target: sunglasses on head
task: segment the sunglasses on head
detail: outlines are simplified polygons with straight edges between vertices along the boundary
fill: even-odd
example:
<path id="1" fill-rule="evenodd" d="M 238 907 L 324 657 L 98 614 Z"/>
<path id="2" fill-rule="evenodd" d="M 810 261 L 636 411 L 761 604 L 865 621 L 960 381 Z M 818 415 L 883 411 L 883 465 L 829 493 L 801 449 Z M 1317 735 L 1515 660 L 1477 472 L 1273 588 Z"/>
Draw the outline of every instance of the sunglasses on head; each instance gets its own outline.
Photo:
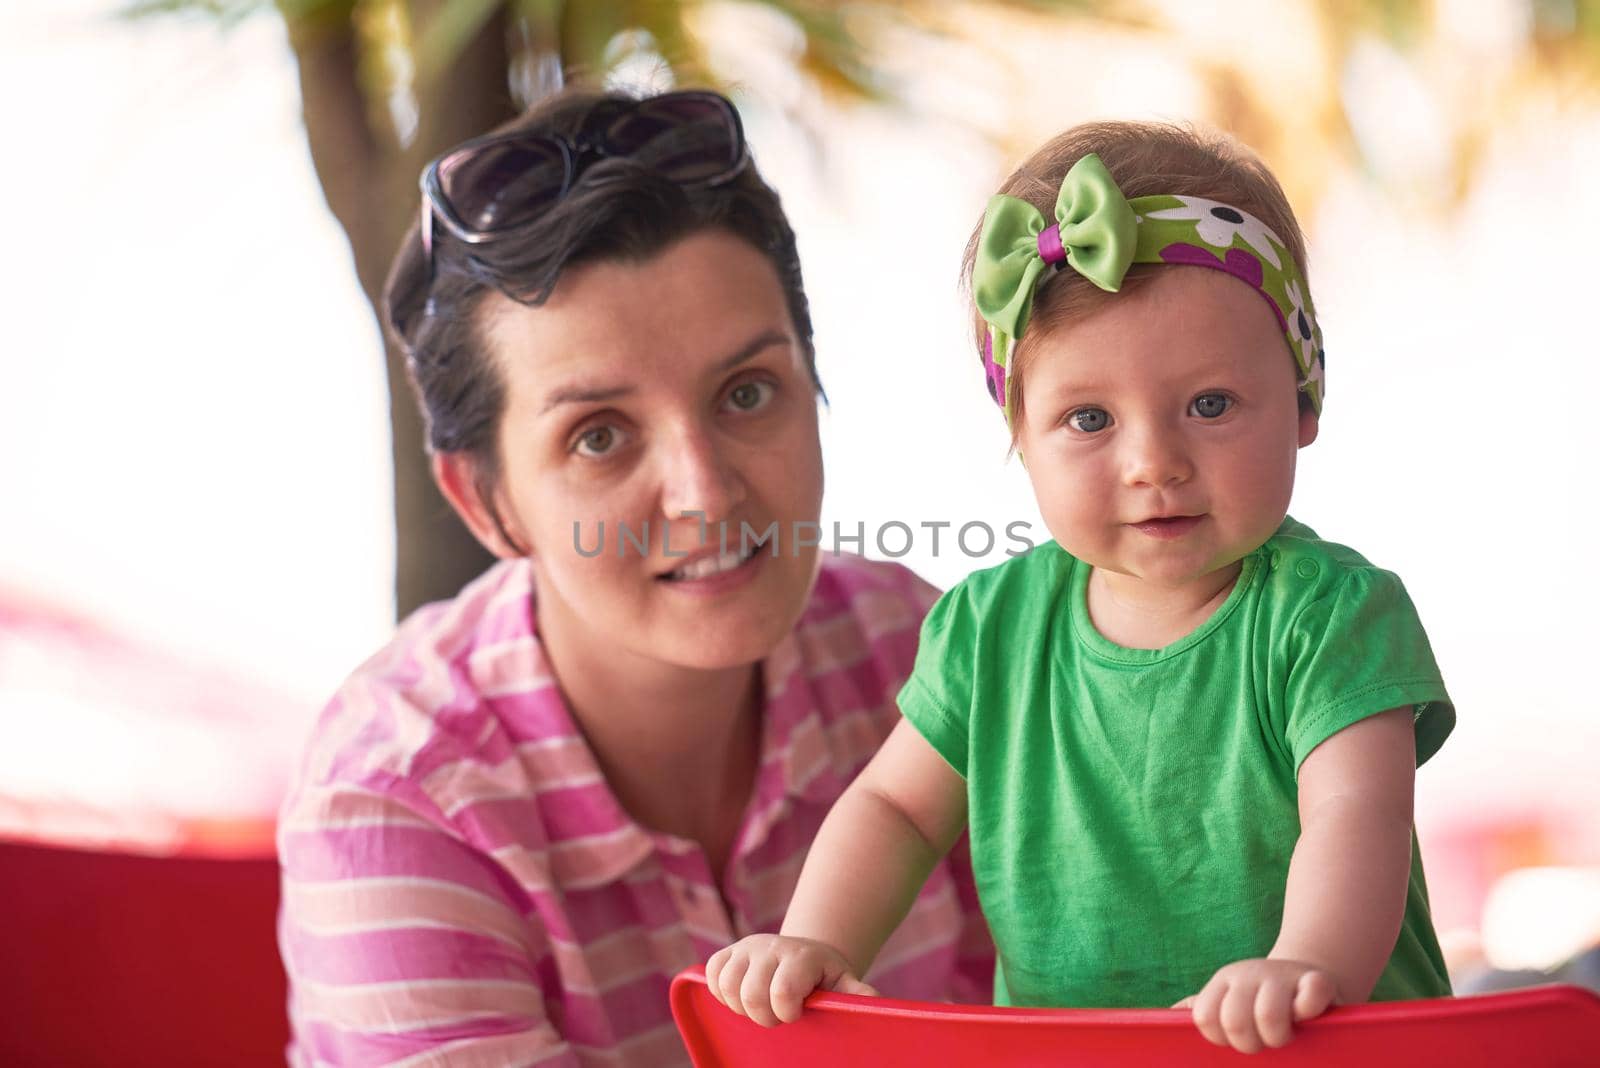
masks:
<path id="1" fill-rule="evenodd" d="M 585 167 L 602 158 L 626 158 L 675 183 L 687 186 L 721 184 L 739 175 L 750 159 L 739 117 L 732 104 L 718 93 L 682 90 L 639 100 L 604 101 L 592 112 L 575 141 L 556 134 L 516 131 L 493 133 L 467 142 L 433 160 L 422 172 L 421 241 L 432 279 L 435 221 L 456 239 L 471 246 L 490 243 L 535 221 L 569 191 Z"/>

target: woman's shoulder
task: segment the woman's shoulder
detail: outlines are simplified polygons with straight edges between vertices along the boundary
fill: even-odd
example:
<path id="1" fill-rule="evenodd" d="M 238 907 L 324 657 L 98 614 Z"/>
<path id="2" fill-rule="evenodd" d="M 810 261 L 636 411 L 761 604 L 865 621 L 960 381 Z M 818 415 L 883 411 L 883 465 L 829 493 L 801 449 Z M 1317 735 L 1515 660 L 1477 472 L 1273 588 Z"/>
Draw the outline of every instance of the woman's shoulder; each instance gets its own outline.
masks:
<path id="1" fill-rule="evenodd" d="M 866 763 L 898 720 L 895 698 L 914 665 L 921 620 L 940 592 L 901 563 L 869 560 L 849 553 L 824 552 L 807 605 L 791 631 L 763 661 L 769 722 L 766 733 L 782 756 L 771 763 L 785 771 L 809 800 L 831 804 Z M 818 760 L 820 747 L 827 757 Z"/>
<path id="2" fill-rule="evenodd" d="M 817 578 L 802 623 L 812 618 L 827 619 L 846 612 L 864 619 L 886 614 L 897 619 L 910 609 L 919 619 L 940 596 L 940 590 L 922 578 L 912 569 L 895 561 L 880 561 L 849 553 L 827 552 L 822 555 Z"/>
<path id="3" fill-rule="evenodd" d="M 904 565 L 890 561 L 874 561 L 848 553 L 825 553 L 810 598 L 789 639 L 780 644 L 767 661 L 770 692 L 805 696 L 807 705 L 828 722 L 864 713 L 879 716 L 910 671 L 923 618 L 940 592 Z"/>
<path id="4" fill-rule="evenodd" d="M 451 599 L 421 606 L 400 623 L 391 639 L 344 680 L 317 718 L 303 750 L 297 777 L 299 783 L 396 784 L 424 779 L 431 769 L 482 750 L 493 739 L 492 710 L 484 692 L 502 652 L 534 642 L 529 614 L 531 576 L 524 560 L 496 563 Z"/>

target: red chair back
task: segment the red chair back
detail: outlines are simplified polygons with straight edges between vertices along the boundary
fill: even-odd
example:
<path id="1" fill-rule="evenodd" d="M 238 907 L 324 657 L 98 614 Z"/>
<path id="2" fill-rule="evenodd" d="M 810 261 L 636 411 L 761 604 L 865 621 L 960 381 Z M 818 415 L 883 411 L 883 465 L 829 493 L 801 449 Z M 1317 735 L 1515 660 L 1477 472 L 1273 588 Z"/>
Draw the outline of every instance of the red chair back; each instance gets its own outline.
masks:
<path id="1" fill-rule="evenodd" d="M 1510 1064 L 1551 1068 L 1593 1068 L 1600 1063 L 1600 996 L 1574 986 L 1548 986 L 1491 995 L 1340 1007 L 1298 1027 L 1290 1045 L 1249 1056 L 1209 1044 L 1199 1033 L 1186 1010 L 1027 1009 L 944 1005 L 818 992 L 808 999 L 801 1019 L 769 1030 L 731 1012 L 710 996 L 701 966 L 676 976 L 670 991 L 671 1011 L 697 1068 L 871 1065 L 875 1068 L 1023 1068 L 1168 1068 L 1173 1065 L 1272 1068 L 1413 1068 L 1425 1064 L 1467 1068 L 1504 1068 Z"/>
<path id="2" fill-rule="evenodd" d="M 286 983 L 276 948 L 275 921 L 279 893 L 277 864 L 274 858 L 220 859 L 103 853 L 0 840 L 0 1065 L 282 1065 L 287 1042 Z"/>

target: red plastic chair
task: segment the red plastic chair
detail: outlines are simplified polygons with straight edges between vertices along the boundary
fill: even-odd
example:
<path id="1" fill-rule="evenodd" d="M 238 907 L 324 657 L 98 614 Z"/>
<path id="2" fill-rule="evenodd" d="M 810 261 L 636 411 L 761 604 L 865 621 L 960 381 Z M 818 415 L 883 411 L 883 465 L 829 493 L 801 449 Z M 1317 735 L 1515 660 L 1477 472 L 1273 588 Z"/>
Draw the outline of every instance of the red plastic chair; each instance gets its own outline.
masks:
<path id="1" fill-rule="evenodd" d="M 820 992 L 809 997 L 800 1020 L 768 1030 L 729 1011 L 711 996 L 699 965 L 676 976 L 670 991 L 672 1013 L 697 1068 L 871 1065 L 875 1068 L 1023 1068 L 1147 1068 L 1175 1066 L 1280 1066 L 1298 1068 L 1418 1068 L 1424 1064 L 1460 1068 L 1594 1068 L 1600 1064 L 1600 996 L 1578 987 L 1553 985 L 1491 995 L 1341 1007 L 1298 1027 L 1292 1044 L 1250 1056 L 1209 1044 L 1196 1030 L 1188 1013 L 1169 1010 L 1027 1009 L 946 1005 Z"/>
<path id="2" fill-rule="evenodd" d="M 80 1065 L 282 1065 L 288 1038 L 285 977 L 279 961 L 274 930 L 279 892 L 277 862 L 273 856 L 222 859 L 190 856 L 155 857 L 0 841 L 0 1065 L 61 1068 Z"/>

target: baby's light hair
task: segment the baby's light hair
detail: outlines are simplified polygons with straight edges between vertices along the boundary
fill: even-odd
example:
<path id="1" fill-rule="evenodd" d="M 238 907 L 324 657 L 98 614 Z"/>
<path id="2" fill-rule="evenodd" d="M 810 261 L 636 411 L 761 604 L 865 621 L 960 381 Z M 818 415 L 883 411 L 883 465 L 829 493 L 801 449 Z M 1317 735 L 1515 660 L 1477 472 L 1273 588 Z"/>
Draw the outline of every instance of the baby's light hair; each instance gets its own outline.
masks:
<path id="1" fill-rule="evenodd" d="M 1283 190 L 1266 165 L 1247 147 L 1227 135 L 1183 125 L 1156 122 L 1100 121 L 1076 125 L 1043 144 L 1006 179 L 996 192 L 1023 199 L 1051 219 L 1062 180 L 1074 163 L 1091 152 L 1098 155 L 1127 199 L 1160 194 L 1205 197 L 1233 206 L 1262 220 L 1285 244 L 1309 286 L 1303 234 Z M 1140 289 L 1156 271 L 1172 269 L 1159 264 L 1135 264 L 1128 269 L 1119 294 L 1105 292 L 1075 270 L 1055 270 L 1036 290 L 1028 329 L 1018 343 L 1006 373 L 1013 378 L 1015 405 L 1012 432 L 1014 444 L 1023 422 L 1023 383 L 1028 361 L 1040 338 L 1067 323 L 1084 319 L 1118 296 Z M 971 299 L 971 280 L 982 224 L 981 216 L 967 244 L 962 267 L 962 285 Z M 977 349 L 981 352 L 988 327 L 973 305 L 972 314 Z M 1303 408 L 1310 400 L 1301 394 Z"/>

